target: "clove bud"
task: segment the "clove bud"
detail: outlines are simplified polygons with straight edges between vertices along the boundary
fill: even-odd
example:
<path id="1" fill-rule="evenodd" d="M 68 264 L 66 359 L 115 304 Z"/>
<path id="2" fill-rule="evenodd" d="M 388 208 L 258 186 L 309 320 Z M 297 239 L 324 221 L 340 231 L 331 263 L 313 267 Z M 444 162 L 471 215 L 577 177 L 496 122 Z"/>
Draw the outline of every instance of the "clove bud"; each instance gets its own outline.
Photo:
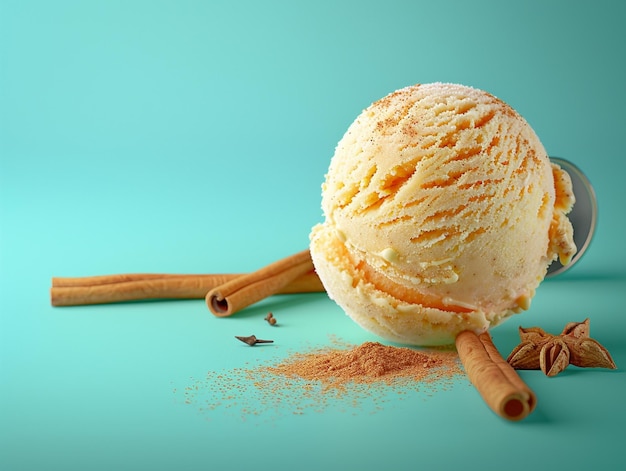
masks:
<path id="1" fill-rule="evenodd" d="M 259 339 L 254 335 L 250 335 L 252 336 L 235 336 L 237 339 L 251 346 L 253 346 L 257 344 L 258 343 L 273 343 L 273 340 L 265 340 Z"/>

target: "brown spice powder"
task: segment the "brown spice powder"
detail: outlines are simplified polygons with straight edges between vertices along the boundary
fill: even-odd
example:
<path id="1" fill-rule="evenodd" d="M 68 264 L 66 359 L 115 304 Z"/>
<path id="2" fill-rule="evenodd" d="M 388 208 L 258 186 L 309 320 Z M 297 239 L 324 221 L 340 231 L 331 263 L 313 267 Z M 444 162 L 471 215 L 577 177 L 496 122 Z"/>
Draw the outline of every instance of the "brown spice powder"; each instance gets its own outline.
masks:
<path id="1" fill-rule="evenodd" d="M 355 413 L 361 409 L 374 413 L 385 408 L 389 402 L 412 397 L 411 393 L 432 393 L 445 389 L 464 373 L 455 350 L 442 349 L 417 350 L 404 347 L 386 346 L 376 342 L 367 342 L 358 346 L 350 345 L 294 354 L 276 365 L 259 365 L 247 368 L 236 368 L 226 373 L 208 372 L 205 378 L 197 380 L 183 390 L 185 404 L 195 405 L 208 420 L 214 411 L 219 410 L 239 414 L 242 420 L 262 416 L 300 415 L 308 412 L 322 412 L 332 407 Z"/>
<path id="2" fill-rule="evenodd" d="M 364 384 L 362 383 L 384 382 L 389 384 L 400 379 L 415 381 L 431 381 L 440 379 L 445 375 L 461 374 L 457 353 L 453 351 L 437 351 L 425 352 L 402 347 L 385 346 L 377 342 L 367 342 L 349 350 L 332 350 L 295 355 L 292 359 L 273 367 L 268 367 L 266 371 L 291 377 L 298 377 L 311 381 L 319 381 L 327 387 L 341 387 L 348 383 Z"/>

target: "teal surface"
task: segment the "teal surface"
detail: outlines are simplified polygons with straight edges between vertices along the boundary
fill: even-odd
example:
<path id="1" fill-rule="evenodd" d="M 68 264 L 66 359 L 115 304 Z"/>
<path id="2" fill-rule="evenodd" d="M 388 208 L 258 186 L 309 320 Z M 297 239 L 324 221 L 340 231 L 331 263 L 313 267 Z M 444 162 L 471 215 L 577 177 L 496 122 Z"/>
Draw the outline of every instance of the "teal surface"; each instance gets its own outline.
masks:
<path id="1" fill-rule="evenodd" d="M 625 2 L 367 1 L 36 1 L 0 0 L 0 470 L 386 469 L 610 469 L 623 460 L 626 380 L 626 252 L 623 248 L 626 105 Z M 310 227 L 321 220 L 320 186 L 336 143 L 358 113 L 372 101 L 402 86 L 437 81 L 457 82 L 485 89 L 511 104 L 530 122 L 551 155 L 564 157 L 584 169 L 595 189 L 601 211 L 592 247 L 572 270 L 541 285 L 530 310 L 493 330 L 495 344 L 505 356 L 518 342 L 517 327 L 538 325 L 557 334 L 567 322 L 591 319 L 591 335 L 608 348 L 619 367 L 615 370 L 569 368 L 554 379 L 532 370 L 521 374 L 538 395 L 537 411 L 521 423 L 505 422 L 490 411 L 464 376 L 420 390 L 372 387 L 369 394 L 306 396 L 297 387 L 253 386 L 248 378 L 260 366 L 273 364 L 299 351 L 376 339 L 351 322 L 323 293 L 272 297 L 226 320 L 213 317 L 200 300 L 51 308 L 48 295 L 51 277 L 138 272 L 209 273 L 249 271 L 307 247 Z M 251 348 L 234 339 L 235 334 L 273 337 L 273 345 Z M 262 320 L 269 309 L 280 322 L 276 328 Z"/>

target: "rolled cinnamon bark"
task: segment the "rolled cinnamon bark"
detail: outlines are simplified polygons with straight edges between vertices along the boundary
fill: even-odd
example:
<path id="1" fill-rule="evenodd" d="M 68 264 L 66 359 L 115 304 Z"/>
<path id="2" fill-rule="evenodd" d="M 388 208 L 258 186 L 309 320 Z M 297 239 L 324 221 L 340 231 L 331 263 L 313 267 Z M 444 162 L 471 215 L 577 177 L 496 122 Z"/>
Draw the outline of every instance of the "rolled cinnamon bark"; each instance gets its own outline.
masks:
<path id="1" fill-rule="evenodd" d="M 213 287 L 239 276 L 235 275 L 180 275 L 176 276 L 116 275 L 97 277 L 87 277 L 82 280 L 75 278 L 54 278 L 50 293 L 52 306 L 61 306 L 111 303 L 118 302 L 154 299 L 181 299 L 202 298 Z M 130 281 L 112 281 L 117 279 Z"/>
<path id="2" fill-rule="evenodd" d="M 279 260 L 252 273 L 241 276 L 212 289 L 206 296 L 206 303 L 211 312 L 218 317 L 226 317 L 254 303 L 279 292 L 299 277 L 315 271 L 308 249 L 298 253 Z"/>
<path id="3" fill-rule="evenodd" d="M 215 287 L 243 276 L 242 274 L 207 274 L 203 275 L 167 274 L 120 274 L 88 277 L 69 278 L 57 277 L 53 278 L 50 293 L 51 304 L 58 307 L 67 306 L 101 304 L 120 302 L 162 299 L 204 299 L 209 291 Z M 293 280 L 275 294 L 322 292 L 325 291 L 320 280 L 314 272 L 309 272 Z"/>
<path id="4" fill-rule="evenodd" d="M 80 277 L 52 277 L 52 287 L 73 287 L 78 286 L 82 287 L 89 286 L 95 286 L 109 284 L 115 284 L 127 282 L 151 280 L 169 278 L 179 278 L 193 276 L 207 276 L 211 277 L 216 276 L 223 276 L 221 275 L 190 275 L 168 274 L 144 273 L 132 273 L 128 274 L 116 274 L 92 276 Z M 233 277 L 240 276 L 234 273 Z"/>
<path id="5" fill-rule="evenodd" d="M 526 401 L 528 405 L 528 413 L 530 414 L 534 409 L 536 405 L 536 395 L 530 388 L 521 378 L 517 372 L 500 354 L 495 346 L 489 333 L 486 332 L 479 335 L 479 339 L 481 342 L 491 361 L 497 366 L 508 381 L 517 389 L 526 395 Z"/>
<path id="6" fill-rule="evenodd" d="M 488 332 L 478 335 L 469 331 L 463 331 L 456 338 L 456 345 L 459 356 L 469 378 L 489 407 L 503 418 L 514 421 L 521 420 L 531 413 L 536 404 L 536 397 L 534 393 L 523 381 L 516 372 L 501 356 L 494 345 Z"/>

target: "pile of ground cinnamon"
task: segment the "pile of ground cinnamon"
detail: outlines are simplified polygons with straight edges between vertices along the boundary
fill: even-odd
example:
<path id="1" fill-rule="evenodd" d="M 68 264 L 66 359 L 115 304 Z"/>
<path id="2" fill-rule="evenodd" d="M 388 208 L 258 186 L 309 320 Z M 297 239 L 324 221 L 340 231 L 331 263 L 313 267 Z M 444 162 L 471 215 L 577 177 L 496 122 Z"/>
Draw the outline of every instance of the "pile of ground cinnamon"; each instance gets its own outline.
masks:
<path id="1" fill-rule="evenodd" d="M 327 387 L 341 387 L 349 383 L 363 383 L 384 382 L 388 384 L 398 380 L 421 381 L 432 381 L 460 372 L 458 358 L 454 351 L 419 351 L 408 348 L 387 346 L 377 342 L 367 342 L 361 345 L 348 350 L 331 350 L 297 355 L 279 365 L 266 368 L 270 372 L 290 377 L 297 377 L 310 381 L 318 381 Z"/>
<path id="2" fill-rule="evenodd" d="M 205 378 L 195 380 L 183 390 L 184 403 L 194 405 L 208 419 L 217 409 L 240 415 L 243 420 L 256 416 L 274 416 L 322 412 L 330 408 L 356 413 L 361 409 L 375 412 L 389 406 L 389 402 L 426 394 L 426 396 L 445 389 L 464 373 L 455 350 L 443 349 L 418 350 L 411 348 L 388 346 L 375 342 L 367 342 L 357 346 L 349 345 L 293 354 L 278 364 L 267 365 L 257 358 L 259 363 L 254 367 L 237 368 L 221 373 L 209 371 Z"/>

